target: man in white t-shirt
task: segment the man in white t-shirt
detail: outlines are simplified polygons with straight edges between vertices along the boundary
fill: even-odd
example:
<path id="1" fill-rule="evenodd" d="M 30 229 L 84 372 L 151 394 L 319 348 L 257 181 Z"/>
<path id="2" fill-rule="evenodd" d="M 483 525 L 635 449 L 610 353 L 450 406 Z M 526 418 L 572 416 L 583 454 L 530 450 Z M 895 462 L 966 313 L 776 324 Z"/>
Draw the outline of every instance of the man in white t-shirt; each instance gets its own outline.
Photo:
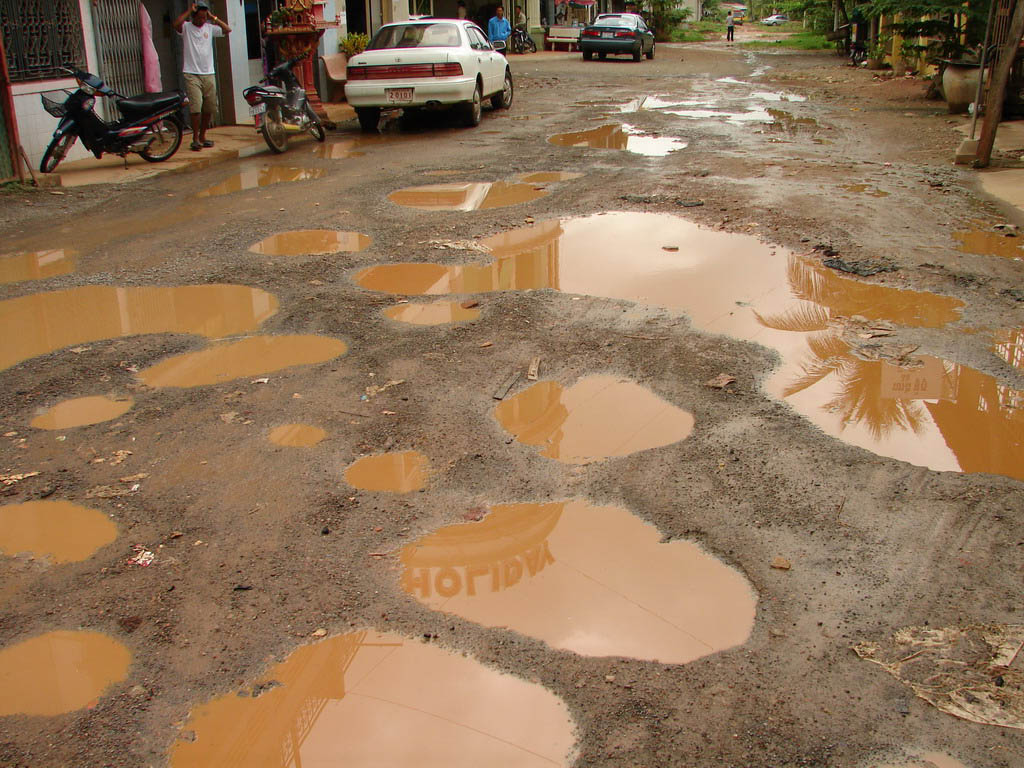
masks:
<path id="1" fill-rule="evenodd" d="M 202 0 L 198 0 L 174 22 L 174 28 L 183 39 L 183 71 L 187 94 L 189 98 L 192 129 L 191 150 L 198 151 L 204 147 L 213 147 L 213 142 L 206 139 L 206 133 L 216 106 L 216 85 L 214 63 L 214 38 L 229 34 L 232 30 L 225 22 L 212 15 L 208 4 Z"/>

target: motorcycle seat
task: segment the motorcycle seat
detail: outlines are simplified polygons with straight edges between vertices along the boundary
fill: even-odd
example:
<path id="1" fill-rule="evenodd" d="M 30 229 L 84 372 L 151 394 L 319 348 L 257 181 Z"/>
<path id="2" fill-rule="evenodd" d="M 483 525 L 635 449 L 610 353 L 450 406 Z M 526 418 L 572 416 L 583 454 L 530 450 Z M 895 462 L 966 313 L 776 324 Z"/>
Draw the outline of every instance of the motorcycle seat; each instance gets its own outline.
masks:
<path id="1" fill-rule="evenodd" d="M 166 91 L 164 92 L 142 94 L 117 101 L 118 109 L 126 116 L 135 116 L 155 112 L 175 105 L 181 101 L 182 97 L 179 91 Z"/>

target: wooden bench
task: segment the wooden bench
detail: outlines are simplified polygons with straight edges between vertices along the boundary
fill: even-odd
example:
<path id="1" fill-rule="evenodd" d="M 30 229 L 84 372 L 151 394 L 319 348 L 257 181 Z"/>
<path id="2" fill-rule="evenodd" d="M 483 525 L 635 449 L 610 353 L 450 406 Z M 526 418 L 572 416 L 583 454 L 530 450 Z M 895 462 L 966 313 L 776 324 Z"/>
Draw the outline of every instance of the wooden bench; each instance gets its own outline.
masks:
<path id="1" fill-rule="evenodd" d="M 579 40 L 582 27 L 574 26 L 552 26 L 546 29 L 544 40 L 545 50 L 556 50 L 556 46 L 561 45 L 567 45 L 567 51 L 572 52 L 574 48 L 578 51 L 579 45 Z"/>
<path id="2" fill-rule="evenodd" d="M 343 53 L 320 56 L 324 69 L 324 80 L 326 87 L 325 101 L 334 103 L 345 101 L 344 86 L 347 80 L 347 56 Z"/>

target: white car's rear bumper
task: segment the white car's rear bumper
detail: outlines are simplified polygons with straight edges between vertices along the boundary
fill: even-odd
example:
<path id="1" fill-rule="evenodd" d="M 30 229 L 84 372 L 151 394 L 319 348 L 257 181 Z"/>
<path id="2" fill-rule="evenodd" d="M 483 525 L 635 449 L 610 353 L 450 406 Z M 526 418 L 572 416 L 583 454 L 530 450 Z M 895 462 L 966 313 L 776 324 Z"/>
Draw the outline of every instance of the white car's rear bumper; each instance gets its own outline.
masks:
<path id="1" fill-rule="evenodd" d="M 472 77 L 435 79 L 421 78 L 405 80 L 373 81 L 350 81 L 345 84 L 345 93 L 347 102 L 354 107 L 420 107 L 432 102 L 448 105 L 471 100 L 476 86 L 476 80 Z M 413 101 L 398 103 L 387 100 L 386 89 L 413 88 Z"/>

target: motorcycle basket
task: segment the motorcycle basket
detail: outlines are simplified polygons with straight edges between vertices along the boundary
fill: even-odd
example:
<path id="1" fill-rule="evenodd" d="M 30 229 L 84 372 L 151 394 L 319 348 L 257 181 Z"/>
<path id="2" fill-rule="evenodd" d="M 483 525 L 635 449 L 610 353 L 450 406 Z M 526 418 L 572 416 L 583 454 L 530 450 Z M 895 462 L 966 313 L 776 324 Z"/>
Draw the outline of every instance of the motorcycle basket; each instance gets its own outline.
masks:
<path id="1" fill-rule="evenodd" d="M 64 99 L 57 101 L 42 93 L 40 95 L 42 104 L 45 110 L 54 117 L 61 118 L 67 114 L 65 103 L 66 98 L 70 95 L 67 91 L 58 91 L 50 93 L 63 95 Z"/>

